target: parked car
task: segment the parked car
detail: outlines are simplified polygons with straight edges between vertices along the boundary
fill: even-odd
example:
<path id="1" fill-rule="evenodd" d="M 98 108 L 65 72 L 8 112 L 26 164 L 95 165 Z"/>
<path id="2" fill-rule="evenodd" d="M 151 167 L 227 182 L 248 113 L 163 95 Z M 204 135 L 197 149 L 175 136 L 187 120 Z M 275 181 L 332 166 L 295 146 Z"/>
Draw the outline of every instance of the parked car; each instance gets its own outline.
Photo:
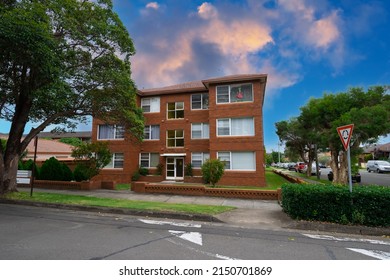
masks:
<path id="1" fill-rule="evenodd" d="M 291 171 L 295 171 L 295 169 L 296 163 L 291 162 L 291 163 L 288 164 L 288 170 Z"/>
<path id="2" fill-rule="evenodd" d="M 312 175 L 316 175 L 317 173 L 316 164 L 314 161 L 312 164 L 311 173 Z M 302 173 L 306 173 L 307 171 L 307 166 L 306 163 L 302 170 Z M 319 174 L 321 174 L 321 170 L 319 166 Z"/>
<path id="3" fill-rule="evenodd" d="M 360 183 L 361 181 L 361 175 L 358 171 L 357 173 L 352 174 L 351 179 L 352 177 L 352 183 Z M 334 176 L 332 171 L 330 171 L 327 176 L 329 181 L 333 181 Z"/>
<path id="4" fill-rule="evenodd" d="M 373 171 L 374 172 L 381 173 L 386 172 L 390 172 L 390 164 L 388 161 L 380 160 L 369 160 L 367 163 L 367 171 L 369 172 Z"/>
<path id="5" fill-rule="evenodd" d="M 307 165 L 303 162 L 297 162 L 297 164 L 295 166 L 295 171 L 298 172 L 302 173 L 302 169 Z"/>

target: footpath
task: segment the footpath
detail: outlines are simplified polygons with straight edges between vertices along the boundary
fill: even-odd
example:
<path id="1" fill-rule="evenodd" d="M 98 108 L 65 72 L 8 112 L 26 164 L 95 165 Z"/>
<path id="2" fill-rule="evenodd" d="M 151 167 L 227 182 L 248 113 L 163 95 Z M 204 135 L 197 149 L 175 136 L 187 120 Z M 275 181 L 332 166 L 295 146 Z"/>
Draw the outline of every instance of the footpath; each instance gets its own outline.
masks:
<path id="1" fill-rule="evenodd" d="M 30 205 L 35 206 L 87 211 L 94 211 L 130 215 L 163 218 L 218 222 L 240 227 L 251 228 L 257 228 L 273 230 L 297 230 L 318 231 L 332 233 L 341 233 L 361 235 L 390 236 L 390 228 L 378 228 L 374 227 L 342 225 L 323 222 L 301 221 L 294 220 L 284 213 L 277 201 L 267 200 L 234 199 L 230 198 L 206 197 L 173 195 L 161 194 L 143 194 L 137 193 L 127 190 L 121 191 L 100 189 L 91 191 L 61 190 L 34 189 L 34 192 L 47 192 L 80 195 L 104 198 L 110 198 L 143 201 L 152 201 L 170 203 L 232 206 L 237 209 L 213 216 L 166 212 L 146 211 L 131 210 L 114 208 L 99 207 L 77 206 L 39 203 L 27 201 L 17 201 L 18 204 Z M 24 189 L 26 192 L 30 189 Z"/>

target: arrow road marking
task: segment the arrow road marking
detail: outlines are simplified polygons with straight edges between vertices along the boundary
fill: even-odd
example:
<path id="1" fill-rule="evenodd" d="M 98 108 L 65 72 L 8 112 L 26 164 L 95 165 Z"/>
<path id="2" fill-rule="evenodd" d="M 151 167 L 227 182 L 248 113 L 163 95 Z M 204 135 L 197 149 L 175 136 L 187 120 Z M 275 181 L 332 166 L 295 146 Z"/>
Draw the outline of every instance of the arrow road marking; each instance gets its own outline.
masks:
<path id="1" fill-rule="evenodd" d="M 201 233 L 197 232 L 193 232 L 177 231 L 169 230 L 170 233 L 175 236 L 188 241 L 192 242 L 201 246 L 203 245 Z"/>
<path id="2" fill-rule="evenodd" d="M 349 238 L 347 237 L 341 238 L 333 236 L 327 235 L 321 235 L 305 234 L 301 234 L 307 237 L 315 239 L 330 240 L 336 241 L 351 242 L 367 242 L 373 244 L 385 245 L 389 245 L 390 247 L 390 242 L 383 241 L 379 240 L 365 239 Z"/>
<path id="3" fill-rule="evenodd" d="M 376 250 L 369 250 L 353 248 L 346 248 L 352 251 L 356 252 L 382 260 L 390 260 L 390 253 Z"/>

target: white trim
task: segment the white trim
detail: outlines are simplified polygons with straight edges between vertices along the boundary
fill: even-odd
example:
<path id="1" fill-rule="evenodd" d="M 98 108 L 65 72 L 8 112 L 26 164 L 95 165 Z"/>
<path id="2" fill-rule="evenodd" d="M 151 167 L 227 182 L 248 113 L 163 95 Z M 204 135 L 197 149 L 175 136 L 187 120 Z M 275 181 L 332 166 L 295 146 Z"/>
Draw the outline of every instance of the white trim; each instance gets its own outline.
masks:
<path id="1" fill-rule="evenodd" d="M 182 157 L 186 156 L 186 153 L 162 153 L 164 154 L 160 154 L 160 156 L 173 157 Z"/>

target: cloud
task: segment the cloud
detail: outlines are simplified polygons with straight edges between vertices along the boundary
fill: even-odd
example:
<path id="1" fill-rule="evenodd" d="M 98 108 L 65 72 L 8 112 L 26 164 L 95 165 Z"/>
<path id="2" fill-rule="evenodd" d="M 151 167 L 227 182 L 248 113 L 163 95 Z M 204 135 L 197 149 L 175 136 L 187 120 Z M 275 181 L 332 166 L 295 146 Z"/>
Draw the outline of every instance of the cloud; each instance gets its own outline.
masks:
<path id="1" fill-rule="evenodd" d="M 237 16 L 223 19 L 216 7 L 206 2 L 197 7 L 197 13 L 192 12 L 169 19 L 162 18 L 165 22 L 164 29 L 156 30 L 156 19 L 149 17 L 145 17 L 144 21 L 148 21 L 147 26 L 143 21 L 143 29 L 148 28 L 147 32 L 143 32 L 142 36 L 148 35 L 148 39 L 135 40 L 137 51 L 141 48 L 142 52 L 138 51 L 132 62 L 134 77 L 139 87 L 155 87 L 188 81 L 192 79 L 198 80 L 214 76 L 221 76 L 229 74 L 252 73 L 257 71 L 256 66 L 251 63 L 249 56 L 254 53 L 261 51 L 267 44 L 272 44 L 273 40 L 268 26 L 261 22 L 257 22 L 254 18 Z M 174 27 L 174 32 L 168 26 L 167 21 L 172 21 L 169 25 Z"/>
<path id="2" fill-rule="evenodd" d="M 146 8 L 151 9 L 158 10 L 160 6 L 159 5 L 157 2 L 151 2 L 147 4 L 146 7 Z"/>

